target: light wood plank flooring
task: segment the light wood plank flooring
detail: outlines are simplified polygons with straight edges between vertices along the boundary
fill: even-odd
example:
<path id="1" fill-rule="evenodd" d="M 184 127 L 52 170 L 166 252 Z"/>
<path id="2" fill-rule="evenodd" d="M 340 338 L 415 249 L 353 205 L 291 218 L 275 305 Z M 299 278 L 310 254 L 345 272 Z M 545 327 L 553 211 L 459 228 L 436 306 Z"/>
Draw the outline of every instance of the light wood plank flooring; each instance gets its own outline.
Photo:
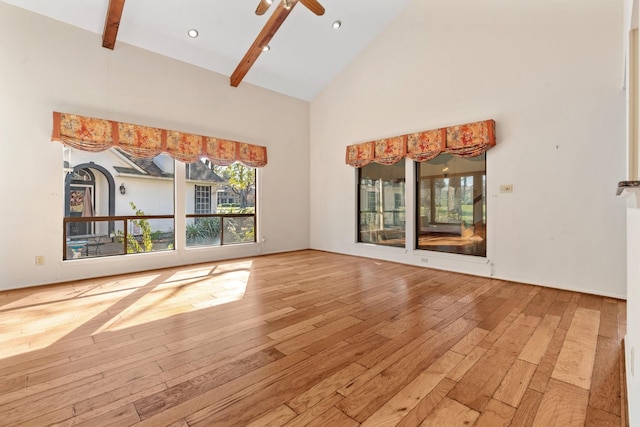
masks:
<path id="1" fill-rule="evenodd" d="M 0 292 L 0 425 L 167 426 L 500 426 L 619 426 L 621 422 L 620 348 L 625 329 L 625 301 L 311 250 L 246 259 L 211 263 L 20 290 Z"/>

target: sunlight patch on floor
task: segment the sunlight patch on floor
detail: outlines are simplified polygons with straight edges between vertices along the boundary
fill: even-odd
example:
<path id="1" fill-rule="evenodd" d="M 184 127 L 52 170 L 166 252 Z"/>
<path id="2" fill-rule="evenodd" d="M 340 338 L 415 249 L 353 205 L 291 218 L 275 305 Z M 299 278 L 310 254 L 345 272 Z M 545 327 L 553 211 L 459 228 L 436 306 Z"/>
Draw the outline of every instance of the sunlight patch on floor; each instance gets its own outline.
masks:
<path id="1" fill-rule="evenodd" d="M 238 261 L 168 270 L 151 274 L 138 274 L 99 279 L 92 279 L 72 285 L 52 285 L 50 289 L 25 290 L 23 296 L 0 307 L 0 358 L 7 358 L 58 345 L 63 346 L 78 336 L 87 337 L 120 330 L 169 317 L 178 314 L 191 312 L 240 300 L 244 297 L 251 272 L 253 261 Z"/>
<path id="2" fill-rule="evenodd" d="M 55 302 L 12 311 L 14 317 L 17 312 L 22 312 L 19 318 L 23 321 L 18 324 L 14 324 L 12 330 L 0 330 L 0 342 L 4 343 L 0 351 L 0 357 L 8 357 L 48 347 L 62 340 L 74 340 L 74 332 L 85 324 L 101 317 L 108 318 L 104 313 L 109 306 L 126 297 L 133 291 L 122 291 L 109 294 L 108 300 L 102 295 L 98 297 L 82 298 L 83 304 L 82 309 L 78 311 L 78 300 L 74 299 Z M 5 319 L 4 314 L 0 314 L 0 324 L 8 325 L 10 319 Z M 91 303 L 86 303 L 90 299 L 97 299 Z M 20 334 L 16 336 L 16 330 L 20 330 Z"/>
<path id="3" fill-rule="evenodd" d="M 100 327 L 94 334 L 116 331 L 175 315 L 224 304 L 243 299 L 251 271 L 252 261 L 247 261 L 226 263 L 221 265 L 193 268 L 183 268 L 175 272 L 148 292 L 142 295 L 126 307 L 119 311 L 117 315 Z"/>

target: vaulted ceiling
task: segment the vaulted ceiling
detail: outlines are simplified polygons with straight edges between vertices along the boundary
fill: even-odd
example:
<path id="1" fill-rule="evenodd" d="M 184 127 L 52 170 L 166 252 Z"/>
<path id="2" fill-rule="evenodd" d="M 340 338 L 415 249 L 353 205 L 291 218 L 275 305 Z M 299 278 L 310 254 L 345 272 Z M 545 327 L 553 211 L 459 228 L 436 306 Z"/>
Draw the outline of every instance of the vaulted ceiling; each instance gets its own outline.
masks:
<path id="1" fill-rule="evenodd" d="M 110 3 L 112 7 L 124 4 L 114 46 L 117 51 L 119 43 L 126 43 L 208 69 L 230 77 L 269 19 L 278 12 L 278 0 L 260 17 L 255 12 L 260 0 L 110 0 L 0 0 L 84 29 L 102 35 Z M 317 16 L 301 4 L 292 9 L 269 43 L 271 49 L 267 52 L 261 52 L 242 81 L 304 100 L 311 100 L 359 54 L 391 21 L 411 0 L 319 0 L 326 10 L 322 16 Z M 187 31 L 195 28 L 199 34 L 197 38 L 189 38 Z M 335 20 L 342 21 L 342 27 L 337 30 L 331 27 Z M 98 43 L 95 49 L 103 49 Z"/>

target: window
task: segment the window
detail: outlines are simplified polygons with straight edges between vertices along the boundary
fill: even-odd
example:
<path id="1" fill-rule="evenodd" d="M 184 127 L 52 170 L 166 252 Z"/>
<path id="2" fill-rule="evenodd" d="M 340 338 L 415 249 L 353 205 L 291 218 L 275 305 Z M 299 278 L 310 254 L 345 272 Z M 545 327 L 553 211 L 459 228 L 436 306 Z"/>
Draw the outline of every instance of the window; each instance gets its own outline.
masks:
<path id="1" fill-rule="evenodd" d="M 211 213 L 211 186 L 195 185 L 195 214 L 207 214 Z"/>
<path id="2" fill-rule="evenodd" d="M 229 196 L 226 204 L 218 205 L 217 209 L 222 215 L 222 226 L 221 241 L 223 245 L 255 242 L 256 230 L 256 169 L 245 166 L 238 162 L 226 167 L 215 166 L 214 171 L 224 179 L 224 192 Z"/>
<path id="3" fill-rule="evenodd" d="M 377 200 L 376 197 L 376 192 L 374 191 L 368 191 L 367 193 L 368 201 L 367 206 L 367 210 L 374 212 L 376 211 Z"/>
<path id="4" fill-rule="evenodd" d="M 193 194 L 192 198 L 187 198 L 186 242 L 188 247 L 213 246 L 255 242 L 256 170 L 237 163 L 227 166 L 215 166 L 206 161 L 201 161 L 187 165 L 187 193 Z M 188 200 L 193 200 L 192 206 Z"/>
<path id="5" fill-rule="evenodd" d="M 65 203 L 64 208 L 64 231 L 63 236 L 66 250 L 63 254 L 63 260 L 80 258 L 124 255 L 133 253 L 172 250 L 174 246 L 174 160 L 163 153 L 153 158 L 138 158 L 115 148 L 100 152 L 92 152 L 66 148 L 64 166 Z"/>
<path id="6" fill-rule="evenodd" d="M 137 158 L 115 147 L 101 152 L 82 151 L 65 147 L 63 162 L 65 193 L 63 242 L 66 249 L 63 254 L 63 260 L 173 250 L 175 245 L 174 190 L 175 160 L 165 153 L 152 158 Z M 207 161 L 199 161 L 185 165 L 186 179 L 184 185 L 186 208 L 186 228 L 179 231 L 186 234 L 186 246 L 198 246 L 225 245 L 255 242 L 256 220 L 256 169 L 236 163 L 226 167 L 213 166 Z M 219 190 L 227 194 L 226 203 L 220 203 Z"/>
<path id="7" fill-rule="evenodd" d="M 185 229 L 210 219 L 211 227 L 204 230 L 208 238 L 217 233 L 221 244 L 255 242 L 256 167 L 267 165 L 267 147 L 199 135 L 64 113 L 54 112 L 52 140 L 63 142 L 63 170 L 65 177 L 65 213 L 63 221 L 63 261 L 71 254 L 74 258 L 88 255 L 90 246 L 96 247 L 94 254 L 102 253 L 99 246 L 109 243 L 103 239 L 120 240 L 123 254 L 161 250 L 174 248 L 175 159 L 188 159 L 195 162 L 185 166 L 186 182 L 179 187 L 179 195 L 185 195 L 189 190 L 186 185 L 193 185 L 193 196 L 183 198 L 188 202 L 186 218 L 192 221 Z M 195 212 L 212 211 L 212 186 L 206 176 L 210 174 L 217 183 L 227 182 L 225 187 L 238 197 L 238 211 L 220 214 Z M 100 172 L 93 186 L 71 190 L 72 176 L 83 169 Z M 71 236 L 73 223 L 91 223 L 91 234 Z M 72 206 L 76 211 L 82 205 L 83 211 L 81 217 L 72 217 L 70 213 Z M 91 204 L 98 208 L 85 215 L 84 208 Z M 208 195 L 200 188 L 196 194 L 196 186 L 209 186 Z M 221 168 L 214 165 L 229 165 Z"/>
<path id="8" fill-rule="evenodd" d="M 358 238 L 359 242 L 401 247 L 405 247 L 405 163 L 402 161 L 392 165 L 383 165 L 376 163 L 371 163 L 358 169 L 359 177 L 358 195 L 359 205 L 358 227 L 359 233 Z"/>
<path id="9" fill-rule="evenodd" d="M 482 256 L 486 256 L 486 154 L 470 158 L 455 157 L 449 154 L 442 154 L 428 162 L 417 163 L 417 174 L 419 181 L 417 192 L 417 245 L 417 249 Z"/>

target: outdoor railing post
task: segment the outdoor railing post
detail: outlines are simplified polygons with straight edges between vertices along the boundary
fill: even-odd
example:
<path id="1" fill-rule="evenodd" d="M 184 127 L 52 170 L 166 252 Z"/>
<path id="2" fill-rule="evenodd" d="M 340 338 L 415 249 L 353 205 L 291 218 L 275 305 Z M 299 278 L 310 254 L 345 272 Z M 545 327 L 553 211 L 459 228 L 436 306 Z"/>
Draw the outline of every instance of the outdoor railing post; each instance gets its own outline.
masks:
<path id="1" fill-rule="evenodd" d="M 225 223 L 224 218 L 225 220 L 225 216 L 224 213 L 221 217 L 220 239 L 220 245 L 223 246 L 224 244 L 224 235 Z"/>
<path id="2" fill-rule="evenodd" d="M 66 232 L 67 226 L 67 222 L 66 218 L 63 218 L 63 237 L 62 241 L 63 245 L 63 261 L 67 259 L 67 247 L 66 240 L 67 236 Z"/>
<path id="3" fill-rule="evenodd" d="M 128 245 L 128 219 L 124 217 L 123 224 L 123 230 L 124 228 L 123 235 L 123 252 L 125 255 L 129 252 L 127 251 Z"/>

